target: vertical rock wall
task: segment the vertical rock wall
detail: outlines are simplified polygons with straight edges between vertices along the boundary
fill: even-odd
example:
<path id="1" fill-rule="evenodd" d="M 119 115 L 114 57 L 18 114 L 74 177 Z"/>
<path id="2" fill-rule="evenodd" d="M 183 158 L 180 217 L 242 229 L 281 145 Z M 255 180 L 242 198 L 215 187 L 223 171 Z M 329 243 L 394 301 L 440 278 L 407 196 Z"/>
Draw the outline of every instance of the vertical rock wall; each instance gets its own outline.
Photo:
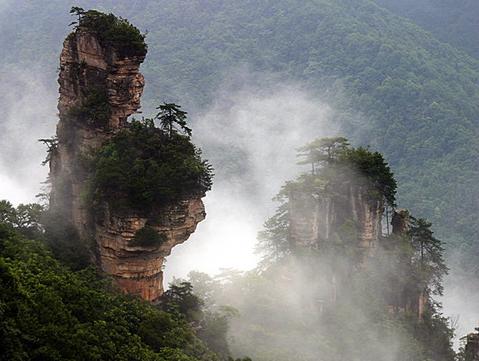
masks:
<path id="1" fill-rule="evenodd" d="M 355 225 L 358 240 L 356 245 L 364 256 L 373 255 L 378 244 L 382 228 L 383 204 L 378 201 L 373 201 L 368 198 L 364 189 L 352 186 L 347 189 L 343 197 L 333 196 L 323 193 L 316 194 L 299 191 L 291 191 L 289 195 L 289 211 L 290 241 L 294 247 L 319 249 L 335 235 L 346 222 L 352 221 Z"/>
<path id="2" fill-rule="evenodd" d="M 96 36 L 85 29 L 80 28 L 65 39 L 60 58 L 59 89 L 60 93 L 58 107 L 60 120 L 57 126 L 58 147 L 52 156 L 50 167 L 50 175 L 52 183 L 51 208 L 60 210 L 68 222 L 74 225 L 82 238 L 91 237 L 92 228 L 89 210 L 83 201 L 86 192 L 85 183 L 88 173 L 82 160 L 111 137 L 126 124 L 127 118 L 140 108 L 140 100 L 144 85 L 144 79 L 138 69 L 145 57 L 134 57 L 130 59 L 120 59 L 113 50 L 102 47 Z M 81 119 L 73 113 L 88 97 L 90 89 L 103 89 L 107 92 L 111 115 L 105 124 L 97 124 L 88 119 Z"/>
<path id="3" fill-rule="evenodd" d="M 125 292 L 137 294 L 147 300 L 154 301 L 163 293 L 162 283 L 164 258 L 169 254 L 174 246 L 185 241 L 195 230 L 197 224 L 205 218 L 204 206 L 201 200 L 202 195 L 183 200 L 171 205 L 156 205 L 154 214 L 147 219 L 135 213 L 118 215 L 105 204 L 102 208 L 102 214 L 93 214 L 85 199 L 89 171 L 83 159 L 127 125 L 127 118 L 138 111 L 145 80 L 138 70 L 145 56 L 119 57 L 114 48 L 102 46 L 97 36 L 88 30 L 80 27 L 65 40 L 60 59 L 59 89 L 60 93 L 58 108 L 60 118 L 57 127 L 58 147 L 51 153 L 50 172 L 52 187 L 50 204 L 52 212 L 62 215 L 64 222 L 73 226 L 83 241 L 95 243 L 94 252 L 96 261 L 102 270 L 114 277 L 119 285 Z M 93 119 L 78 115 L 77 109 L 84 103 L 92 89 L 101 89 L 106 91 L 110 112 L 106 122 L 97 122 Z M 158 247 L 145 247 L 131 246 L 130 242 L 136 231 L 142 228 L 148 220 L 150 226 L 167 236 L 167 240 Z"/>

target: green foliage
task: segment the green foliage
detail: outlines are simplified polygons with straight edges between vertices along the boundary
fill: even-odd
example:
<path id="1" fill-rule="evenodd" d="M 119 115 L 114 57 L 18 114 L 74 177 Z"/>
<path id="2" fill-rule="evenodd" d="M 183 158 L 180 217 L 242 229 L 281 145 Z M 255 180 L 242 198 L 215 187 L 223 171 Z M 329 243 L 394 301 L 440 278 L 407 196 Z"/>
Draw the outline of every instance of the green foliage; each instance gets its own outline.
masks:
<path id="1" fill-rule="evenodd" d="M 189 322 L 199 323 L 203 315 L 202 311 L 203 301 L 193 293 L 193 286 L 188 282 L 181 282 L 178 284 L 170 284 L 170 287 L 162 296 L 160 304 L 161 308 L 170 313 L 175 313 L 182 317 Z"/>
<path id="2" fill-rule="evenodd" d="M 390 170 L 381 154 L 362 148 L 344 147 L 332 157 L 324 149 L 316 159 L 320 160 L 314 174 L 304 174 L 296 181 L 287 183 L 277 198 L 281 203 L 275 215 L 268 220 L 258 238 L 258 248 L 264 256 L 261 266 L 255 271 L 240 276 L 218 277 L 217 282 L 196 276 L 190 278 L 197 289 L 209 289 L 215 302 L 228 302 L 239 310 L 241 317 L 231 332 L 237 346 L 233 346 L 233 350 L 250 353 L 256 360 L 268 361 L 297 360 L 322 360 L 434 360 L 453 361 L 455 356 L 452 346 L 453 331 L 449 325 L 449 320 L 441 315 L 441 307 L 434 301 L 433 296 L 442 294 L 442 279 L 447 272 L 443 257 L 442 242 L 433 236 L 430 222 L 422 219 L 409 218 L 409 231 L 403 234 L 382 235 L 372 257 L 366 257 L 360 247 L 360 234 L 348 199 L 343 209 L 344 198 L 351 184 L 376 189 L 387 202 L 393 202 L 396 184 Z M 290 221 L 294 215 L 297 222 L 307 222 L 313 211 L 316 218 L 327 218 L 329 234 L 327 239 L 316 238 L 312 245 L 291 242 Z M 321 197 L 331 200 L 334 213 L 322 208 Z M 309 144 L 322 147 L 323 143 L 319 140 Z M 386 195 L 389 190 L 393 190 L 388 200 Z M 317 149 L 310 146 L 307 151 Z"/>
<path id="3" fill-rule="evenodd" d="M 155 109 L 159 109 L 159 113 L 156 115 L 155 119 L 159 119 L 162 129 L 165 130 L 170 137 L 172 136 L 175 129 L 175 124 L 179 126 L 181 131 L 185 133 L 187 136 L 191 137 L 192 131 L 186 124 L 186 118 L 187 112 L 182 111 L 180 106 L 173 103 L 164 103 Z"/>
<path id="4" fill-rule="evenodd" d="M 42 220 L 44 213 L 44 207 L 39 204 L 34 203 L 28 204 L 20 204 L 15 208 L 9 201 L 1 200 L 0 203 L 0 223 L 9 225 L 25 235 L 31 237 L 35 237 L 41 235 L 43 231 Z"/>
<path id="5" fill-rule="evenodd" d="M 84 28 L 96 33 L 103 46 L 109 46 L 115 49 L 121 58 L 136 56 L 145 56 L 147 51 L 147 46 L 145 42 L 145 36 L 137 28 L 132 25 L 125 19 L 119 18 L 112 14 L 105 14 L 96 10 L 90 10 L 86 11 L 78 7 L 72 7 L 70 13 L 78 16 L 78 22 L 73 22 L 80 28 Z"/>
<path id="6" fill-rule="evenodd" d="M 383 201 L 391 207 L 395 206 L 397 184 L 390 168 L 380 152 L 372 152 L 367 148 L 361 147 L 355 148 L 350 146 L 346 138 L 339 137 L 337 138 L 323 138 L 317 139 L 299 149 L 298 156 L 305 158 L 300 164 L 312 163 L 312 174 L 299 177 L 297 182 L 288 182 L 285 188 L 300 188 L 305 189 L 309 187 L 311 191 L 329 188 L 340 194 L 347 190 L 339 185 L 345 184 L 365 187 L 369 189 L 369 195 L 374 199 Z"/>
<path id="7" fill-rule="evenodd" d="M 219 306 L 210 304 L 211 298 L 204 294 L 200 297 L 193 293 L 193 286 L 191 282 L 177 280 L 177 282 L 170 284 L 170 288 L 165 292 L 160 301 L 159 307 L 170 314 L 175 314 L 182 319 L 193 325 L 197 332 L 197 336 L 213 351 L 219 356 L 221 360 L 228 361 L 232 360 L 227 338 L 228 331 L 230 330 L 230 322 L 231 318 L 239 316 L 238 311 L 230 306 Z M 207 275 L 195 272 L 191 274 L 204 280 L 210 279 Z M 203 285 L 195 281 L 195 285 L 200 286 L 200 292 L 206 288 Z M 237 361 L 251 361 L 248 357 Z"/>
<path id="8" fill-rule="evenodd" d="M 364 178 L 366 185 L 374 188 L 379 192 L 380 197 L 384 197 L 387 203 L 391 206 L 395 206 L 395 201 L 397 184 L 393 174 L 389 166 L 380 152 L 372 152 L 366 148 L 360 147 L 355 149 L 351 148 L 346 149 L 339 157 L 339 162 L 344 162 L 357 172 Z"/>
<path id="9" fill-rule="evenodd" d="M 258 240 L 256 248 L 256 252 L 264 256 L 263 261 L 264 265 L 266 265 L 273 261 L 274 262 L 279 260 L 290 254 L 290 245 L 288 237 L 289 222 L 288 205 L 287 203 L 283 203 L 278 208 L 275 214 L 264 223 L 263 227 L 264 229 L 258 233 Z"/>
<path id="10" fill-rule="evenodd" d="M 110 106 L 107 92 L 105 88 L 93 87 L 88 87 L 83 95 L 81 103 L 70 108 L 68 115 L 71 118 L 87 122 L 98 127 L 104 127 L 108 125 L 108 122 L 111 116 L 111 108 Z"/>
<path id="11" fill-rule="evenodd" d="M 324 164 L 333 163 L 349 146 L 348 140 L 343 137 L 336 137 L 334 138 L 319 138 L 298 149 L 298 153 L 297 156 L 304 158 L 297 164 L 312 164 L 312 174 L 315 174 L 317 168 Z"/>
<path id="12" fill-rule="evenodd" d="M 133 209 L 139 212 L 148 214 L 155 206 L 160 207 L 187 196 L 202 194 L 211 188 L 213 175 L 212 168 L 207 161 L 201 159 L 201 151 L 193 145 L 188 137 L 174 132 L 170 135 L 155 127 L 152 120 L 145 119 L 141 121 L 132 121 L 127 128 L 122 130 L 102 146 L 94 158 L 92 168 L 94 173 L 91 181 L 94 200 L 98 203 L 105 201 L 109 203 L 114 210 Z"/>
<path id="13" fill-rule="evenodd" d="M 374 0 L 377 4 L 391 11 L 396 14 L 410 19 L 418 25 L 434 34 L 439 39 L 478 58 L 479 58 L 479 46 L 475 33 L 479 11 L 479 3 L 474 0 L 466 0 L 459 2 L 452 0 L 404 0 L 400 1 L 392 0 Z"/>
<path id="14" fill-rule="evenodd" d="M 412 223 L 409 232 L 409 237 L 411 238 L 412 244 L 418 254 L 417 261 L 420 274 L 419 278 L 426 284 L 433 294 L 442 295 L 443 290 L 442 283 L 443 276 L 447 274 L 448 270 L 443 257 L 444 249 L 440 240 L 435 237 L 432 230 L 431 231 L 432 224 L 426 220 L 421 218 L 418 219 L 412 218 Z"/>
<path id="15" fill-rule="evenodd" d="M 134 238 L 130 241 L 130 245 L 136 246 L 153 247 L 158 247 L 166 241 L 167 237 L 150 226 L 147 225 L 142 228 L 136 232 Z"/>
<path id="16" fill-rule="evenodd" d="M 113 290 L 108 280 L 101 277 L 92 269 L 86 269 L 80 272 L 73 272 L 59 263 L 40 242 L 26 240 L 6 224 L 0 224 L 0 307 L 0 360 L 10 361 L 15 360 L 108 360 L 130 361 L 134 360 L 175 361 L 217 361 L 217 356 L 208 350 L 187 324 L 145 302 L 122 295 Z"/>

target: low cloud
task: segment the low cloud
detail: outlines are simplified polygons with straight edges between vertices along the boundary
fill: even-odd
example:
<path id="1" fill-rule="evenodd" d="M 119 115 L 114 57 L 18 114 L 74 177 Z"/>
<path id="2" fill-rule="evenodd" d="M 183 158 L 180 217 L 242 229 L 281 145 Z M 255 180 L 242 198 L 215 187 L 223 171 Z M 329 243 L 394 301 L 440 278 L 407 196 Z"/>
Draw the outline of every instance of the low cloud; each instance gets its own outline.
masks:
<path id="1" fill-rule="evenodd" d="M 56 95 L 52 90 L 52 85 L 41 78 L 41 71 L 28 70 L 8 67 L 2 67 L 0 71 L 0 81 L 2 85 L 0 92 L 0 103 L 2 107 L 2 119 L 0 123 L 0 146 L 2 150 L 0 157 L 0 176 L 2 183 L 0 191 L 0 199 L 7 199 L 14 203 L 35 201 L 35 195 L 39 193 L 42 187 L 41 182 L 45 180 L 48 172 L 48 167 L 42 167 L 41 163 L 46 157 L 46 148 L 37 140 L 41 138 L 50 138 L 54 133 L 57 120 L 56 113 Z"/>
<path id="2" fill-rule="evenodd" d="M 294 166 L 296 159 L 296 149 L 315 138 L 337 134 L 338 127 L 331 123 L 333 110 L 327 105 L 297 84 L 273 82 L 271 77 L 257 76 L 253 74 L 241 74 L 239 78 L 248 80 L 242 83 L 235 77 L 234 81 L 226 82 L 217 93 L 216 102 L 208 109 L 192 116 L 194 141 L 203 148 L 204 155 L 215 167 L 215 175 L 213 190 L 209 192 L 205 200 L 207 216 L 187 242 L 175 248 L 166 266 L 166 279 L 170 281 L 173 276 L 183 277 L 192 269 L 215 274 L 222 268 L 250 269 L 256 265 L 258 259 L 254 252 L 257 232 L 262 228 L 262 224 L 273 212 L 277 205 L 272 200 L 284 182 L 297 174 L 300 168 Z"/>

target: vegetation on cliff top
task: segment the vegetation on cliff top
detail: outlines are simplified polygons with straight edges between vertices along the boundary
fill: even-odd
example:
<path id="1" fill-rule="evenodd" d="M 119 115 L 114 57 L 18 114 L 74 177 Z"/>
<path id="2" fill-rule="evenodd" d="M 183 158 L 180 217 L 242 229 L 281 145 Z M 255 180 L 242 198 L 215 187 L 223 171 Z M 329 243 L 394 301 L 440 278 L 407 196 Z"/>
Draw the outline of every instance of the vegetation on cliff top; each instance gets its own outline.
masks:
<path id="1" fill-rule="evenodd" d="M 184 118 L 177 118 L 177 113 L 170 114 L 171 109 L 164 109 L 165 114 L 161 111 L 157 117 L 162 121 L 163 128 L 156 128 L 153 119 L 134 120 L 101 147 L 94 156 L 91 167 L 93 174 L 90 180 L 93 199 L 97 206 L 105 201 L 109 204 L 112 211 L 132 210 L 147 215 L 155 208 L 169 205 L 186 197 L 198 195 L 203 196 L 205 192 L 211 189 L 212 184 L 213 170 L 206 160 L 201 160 L 201 151 L 190 140 L 191 131 L 186 126 Z M 175 123 L 180 124 L 180 131 L 174 128 Z M 187 134 L 180 134 L 186 128 Z M 172 104 L 166 104 L 170 108 Z"/>
<path id="2" fill-rule="evenodd" d="M 102 45 L 112 47 L 118 53 L 121 58 L 136 56 L 145 56 L 147 51 L 147 46 L 145 42 L 145 35 L 140 32 L 136 27 L 131 24 L 125 19 L 117 17 L 113 14 L 105 14 L 96 10 L 90 10 L 86 11 L 79 7 L 72 7 L 70 13 L 78 17 L 78 21 L 72 23 L 78 27 L 87 29 L 93 32 L 97 35 L 99 40 Z"/>
<path id="3" fill-rule="evenodd" d="M 368 196 L 392 207 L 395 207 L 397 183 L 391 170 L 381 153 L 371 151 L 367 148 L 361 147 L 355 148 L 350 146 L 346 138 L 338 137 L 334 138 L 323 138 L 317 139 L 298 149 L 298 157 L 302 158 L 297 164 L 311 164 L 311 175 L 304 174 L 295 182 L 288 182 L 287 187 L 303 187 L 308 184 L 312 186 L 317 185 L 324 190 L 331 189 L 338 189 L 345 190 L 340 185 L 346 184 L 357 186 L 362 186 L 368 189 Z"/>

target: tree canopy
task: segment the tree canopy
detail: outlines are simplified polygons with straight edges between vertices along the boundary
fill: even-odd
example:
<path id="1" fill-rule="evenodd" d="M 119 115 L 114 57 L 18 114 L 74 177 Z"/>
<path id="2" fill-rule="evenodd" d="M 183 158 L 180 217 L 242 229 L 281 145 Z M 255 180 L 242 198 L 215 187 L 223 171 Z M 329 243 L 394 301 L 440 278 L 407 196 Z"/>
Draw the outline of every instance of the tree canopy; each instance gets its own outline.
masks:
<path id="1" fill-rule="evenodd" d="M 145 35 L 140 32 L 137 28 L 128 22 L 128 20 L 118 17 L 111 13 L 106 14 L 96 10 L 89 10 L 85 11 L 83 8 L 73 6 L 70 11 L 71 14 L 77 16 L 78 20 L 70 24 L 79 28 L 83 28 L 96 33 L 103 46 L 109 46 L 114 48 L 118 53 L 120 57 L 145 56 L 147 51 L 147 46 L 145 42 Z"/>
<path id="2" fill-rule="evenodd" d="M 133 120 L 128 127 L 117 133 L 111 140 L 107 142 L 94 154 L 91 166 L 93 175 L 90 181 L 93 200 L 98 204 L 104 201 L 108 202 L 115 210 L 132 209 L 146 214 L 156 206 L 167 205 L 184 197 L 196 195 L 202 195 L 211 188 L 213 173 L 212 168 L 206 160 L 201 159 L 201 151 L 190 141 L 189 137 L 170 130 L 163 130 L 156 127 L 152 119 L 145 119 L 141 121 Z"/>

